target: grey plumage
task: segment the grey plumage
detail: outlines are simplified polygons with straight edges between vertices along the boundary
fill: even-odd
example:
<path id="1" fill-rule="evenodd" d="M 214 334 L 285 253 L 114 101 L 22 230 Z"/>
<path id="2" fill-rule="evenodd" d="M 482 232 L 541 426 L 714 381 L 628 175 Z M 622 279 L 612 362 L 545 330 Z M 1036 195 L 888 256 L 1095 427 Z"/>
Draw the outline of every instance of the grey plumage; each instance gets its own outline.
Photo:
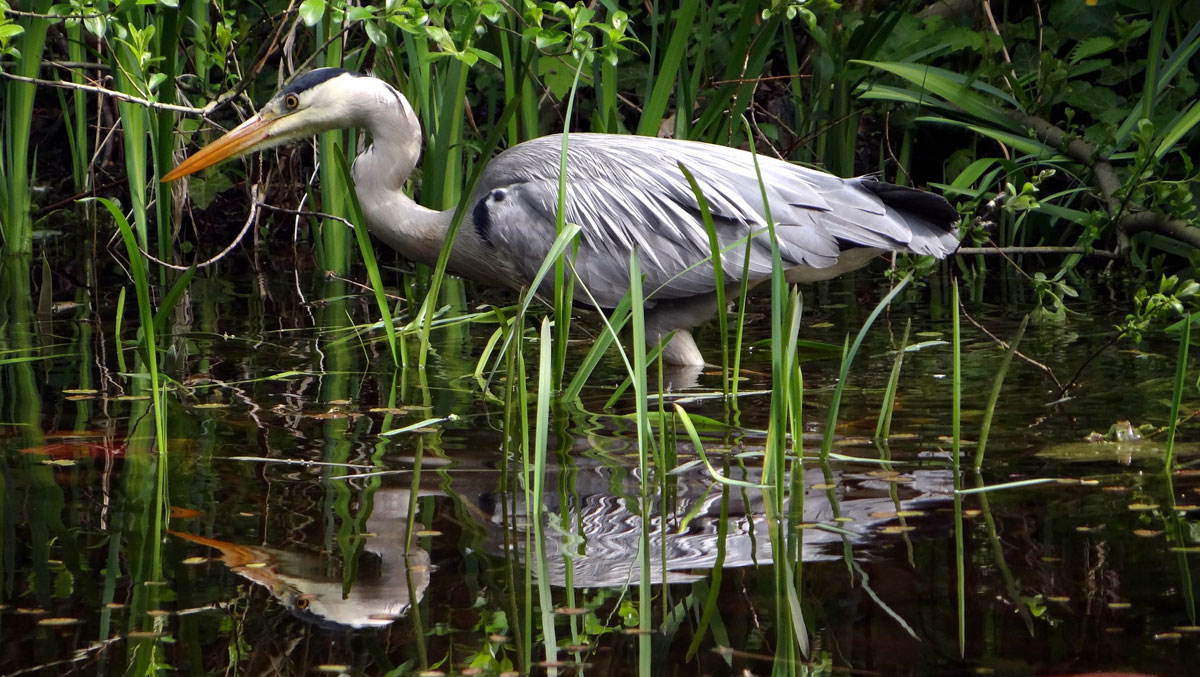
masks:
<path id="1" fill-rule="evenodd" d="M 751 236 L 749 266 L 743 244 L 721 255 L 726 283 L 734 287 L 745 277 L 753 284 L 771 275 L 771 244 L 765 233 L 767 219 L 752 156 L 746 151 L 696 142 L 619 135 L 573 134 L 569 136 L 564 220 L 582 226 L 574 266 L 579 284 L 586 287 L 601 309 L 615 307 L 629 288 L 629 255 L 636 250 L 644 274 L 647 340 L 656 341 L 676 332 L 662 354 L 667 363 L 703 364 L 689 330 L 717 313 L 710 245 L 696 198 L 679 167 L 681 162 L 694 176 L 710 206 L 722 249 Z M 413 261 L 433 263 L 442 247 L 454 212 L 424 209 L 404 193 L 404 185 L 417 163 L 422 143 L 420 124 L 405 98 L 381 79 L 330 69 L 317 69 L 286 86 L 253 118 L 183 162 L 163 179 L 174 180 L 234 155 L 341 127 L 364 127 L 374 143 L 356 158 L 352 172 L 369 229 Z M 788 282 L 824 280 L 863 266 L 881 251 L 898 251 L 943 257 L 958 247 L 954 209 L 939 195 L 858 178 L 844 179 L 761 155 L 758 160 Z M 521 143 L 495 157 L 483 173 L 451 252 L 449 270 L 482 283 L 520 288 L 530 283 L 555 239 L 562 136 L 556 135 Z M 577 291 L 576 303 L 586 303 L 589 296 Z"/>
<path id="2" fill-rule="evenodd" d="M 649 307 L 662 300 L 690 298 L 714 292 L 715 284 L 709 241 L 695 195 L 678 166 L 680 162 L 693 174 L 709 205 L 722 249 L 755 232 L 748 269 L 743 246 L 722 255 L 722 268 L 728 282 L 737 283 L 746 275 L 754 282 L 770 276 L 771 252 L 759 184 L 749 152 L 696 142 L 604 134 L 571 134 L 568 141 L 566 221 L 583 226 L 574 268 L 601 307 L 613 308 L 629 289 L 628 262 L 632 250 L 638 250 Z M 803 281 L 823 278 L 822 272 L 837 266 L 846 247 L 906 251 L 943 257 L 958 245 L 953 228 L 933 222 L 947 214 L 889 207 L 875 187 L 888 186 L 884 195 L 931 194 L 863 179 L 844 179 L 760 155 L 759 160 L 773 218 L 776 223 L 781 256 L 790 277 Z M 487 211 L 487 241 L 514 262 L 527 281 L 533 277 L 555 238 L 561 136 L 551 136 L 525 142 L 497 156 L 488 167 L 475 194 L 477 224 L 481 206 Z M 954 210 L 937 196 L 933 206 Z"/>

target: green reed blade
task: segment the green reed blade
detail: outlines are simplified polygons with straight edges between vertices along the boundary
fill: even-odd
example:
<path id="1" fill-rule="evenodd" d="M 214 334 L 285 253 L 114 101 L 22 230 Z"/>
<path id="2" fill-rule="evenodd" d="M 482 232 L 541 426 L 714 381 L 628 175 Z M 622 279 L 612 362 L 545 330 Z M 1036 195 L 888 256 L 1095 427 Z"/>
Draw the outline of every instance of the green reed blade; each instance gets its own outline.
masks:
<path id="1" fill-rule="evenodd" d="M 637 129 L 637 134 L 645 136 L 656 136 L 667 109 L 670 96 L 675 87 L 677 74 L 681 63 L 686 57 L 686 48 L 694 27 L 694 19 L 700 4 L 699 0 L 685 0 L 675 15 L 675 19 L 666 51 L 655 75 L 653 89 L 643 108 Z"/>
<path id="2" fill-rule="evenodd" d="M 119 291 L 116 307 L 114 323 L 114 331 L 116 352 L 116 356 L 119 373 L 128 373 L 128 369 L 124 355 L 124 349 L 122 341 L 122 334 L 124 315 L 124 309 L 126 298 L 126 289 L 123 285 Z"/>
<path id="3" fill-rule="evenodd" d="M 530 283 L 523 293 L 515 314 L 516 322 L 514 332 L 519 327 L 530 305 L 537 295 L 537 291 L 546 277 L 555 266 L 569 246 L 571 246 L 582 229 L 578 224 L 567 224 L 551 246 L 547 254 Z M 511 333 L 501 352 L 506 352 L 512 337 Z"/>
<path id="4" fill-rule="evenodd" d="M 954 493 L 961 496 L 988 493 L 1018 488 L 1025 488 L 1045 484 L 1058 483 L 1058 478 L 1033 478 L 1029 479 L 990 485 L 981 485 L 968 489 L 956 489 Z"/>
<path id="5" fill-rule="evenodd" d="M 763 481 L 769 484 L 774 482 L 778 488 L 777 494 L 782 493 L 782 469 L 786 452 L 787 430 L 787 404 L 789 371 L 785 369 L 785 350 L 778 349 L 787 344 L 783 325 L 784 305 L 786 301 L 786 282 L 775 222 L 772 216 L 767 188 L 762 173 L 752 134 L 747 120 L 741 119 L 747 134 L 771 249 L 772 272 L 770 281 L 771 295 L 771 311 L 770 315 L 772 380 L 767 445 L 763 463 Z M 743 281 L 744 286 L 749 275 L 744 272 Z M 748 265 L 742 270 L 749 271 Z"/>
<path id="6" fill-rule="evenodd" d="M 742 480 L 732 479 L 721 474 L 712 464 L 709 460 L 700 437 L 690 417 L 684 408 L 677 403 L 674 404 L 675 412 L 680 422 L 710 475 L 715 480 L 722 484 L 755 489 L 766 489 L 772 485 L 759 484 Z"/>
<path id="7" fill-rule="evenodd" d="M 846 350 L 843 356 L 838 382 L 835 388 L 827 418 L 821 450 L 821 458 L 826 460 L 832 448 L 834 431 L 836 427 L 838 413 L 845 384 L 848 379 L 850 368 L 867 332 L 884 309 L 888 307 L 892 301 L 913 277 L 911 271 L 902 278 L 876 306 L 864 322 L 856 336 L 854 341 Z"/>
<path id="8" fill-rule="evenodd" d="M 197 266 L 193 265 L 182 273 L 159 303 L 159 308 L 155 311 L 153 320 L 156 330 L 160 333 L 166 333 L 167 323 L 174 312 L 177 304 L 187 289 L 197 270 Z"/>
<path id="9" fill-rule="evenodd" d="M 974 468 L 977 472 L 982 466 L 992 422 L 1005 377 L 1024 334 L 1031 315 L 1026 314 L 1023 318 L 1002 359 L 994 379 L 992 389 L 985 409 L 974 461 Z"/>
<path id="10" fill-rule="evenodd" d="M 430 346 L 429 337 L 437 307 L 438 292 L 445 276 L 450 252 L 456 235 L 468 210 L 467 200 L 463 200 L 458 203 L 429 283 L 429 288 L 424 301 L 417 315 L 421 323 L 420 349 L 418 357 L 418 367 L 423 370 L 426 365 Z M 509 100 L 483 145 L 480 156 L 487 158 L 497 146 L 506 129 L 507 122 L 520 106 L 521 96 Z M 487 162 L 478 162 L 473 170 L 463 190 L 463 195 L 472 195 Z M 523 83 L 526 73 L 525 69 L 519 69 L 519 78 Z"/>
<path id="11" fill-rule="evenodd" d="M 555 319 L 554 382 L 555 389 L 561 385 L 564 373 L 573 305 L 575 277 L 566 275 L 567 262 L 562 256 L 554 258 L 554 283 L 553 314 Z M 568 225 L 565 220 L 568 183 L 568 148 L 572 115 L 580 76 L 585 59 L 580 58 L 576 67 L 568 97 L 560 148 L 558 182 L 558 193 L 556 213 L 556 236 L 562 234 Z"/>
<path id="12" fill-rule="evenodd" d="M 632 332 L 633 370 L 630 376 L 633 381 L 637 420 L 638 460 L 640 479 L 640 537 L 638 555 L 640 574 L 638 598 L 639 627 L 640 633 L 638 639 L 639 673 L 649 675 L 651 654 L 650 636 L 652 608 L 651 577 L 649 555 L 651 522 L 649 512 L 650 506 L 649 451 L 652 446 L 648 406 L 645 312 L 639 254 L 636 248 L 630 254 L 629 280 L 632 317 Z"/>
<path id="13" fill-rule="evenodd" d="M 874 438 L 878 440 L 885 440 L 889 435 L 900 373 L 908 344 L 908 338 L 911 327 L 911 318 L 907 318 L 903 334 L 898 346 L 881 405 Z"/>
<path id="14" fill-rule="evenodd" d="M 599 333 L 574 376 L 563 393 L 563 400 L 568 401 L 573 401 L 578 399 L 583 388 L 610 345 L 619 340 L 619 333 L 630 318 L 630 295 L 626 294 L 610 316 L 603 319 L 606 328 Z"/>
<path id="15" fill-rule="evenodd" d="M 724 275 L 721 248 L 709 204 L 694 176 L 681 162 L 677 162 L 679 167 L 697 200 L 709 242 L 711 260 L 713 268 L 714 282 L 718 311 L 717 317 L 721 343 L 722 385 L 722 391 L 728 400 L 729 394 L 728 321 L 726 308 Z"/>
<path id="16" fill-rule="evenodd" d="M 1175 437 L 1179 421 L 1179 414 L 1184 387 L 1184 383 L 1187 376 L 1187 361 L 1189 349 L 1192 322 L 1191 318 L 1185 318 L 1182 329 L 1174 379 L 1166 446 L 1165 469 L 1169 473 L 1173 470 Z"/>
<path id="17" fill-rule="evenodd" d="M 958 492 L 962 489 L 961 464 L 961 341 L 960 320 L 961 310 L 957 277 L 951 277 L 952 333 L 952 445 L 953 477 L 955 493 L 954 499 L 957 618 L 958 622 L 958 638 L 960 657 L 965 656 L 966 632 L 966 592 L 964 531 L 962 497 Z"/>
<path id="18" fill-rule="evenodd" d="M 538 600 L 541 613 L 545 660 L 550 663 L 557 662 L 557 643 L 555 629 L 555 616 L 548 572 L 543 515 L 545 499 L 545 484 L 549 438 L 549 418 L 552 405 L 553 385 L 553 338 L 549 317 L 543 317 L 541 325 L 535 427 L 532 492 L 527 490 L 527 509 L 531 520 L 538 578 Z"/>
<path id="19" fill-rule="evenodd" d="M 718 635 L 719 616 L 714 616 L 722 582 L 729 523 L 730 490 L 728 486 L 722 486 L 719 521 L 717 523 L 717 552 L 710 575 L 710 582 L 692 640 L 687 650 L 686 657 L 689 661 L 694 657 L 705 637 L 707 629 L 712 625 L 714 637 Z M 721 642 L 719 636 L 716 641 Z"/>
<path id="20" fill-rule="evenodd" d="M 354 232 L 360 253 L 369 278 L 376 302 L 387 336 L 394 366 L 403 366 L 397 346 L 397 336 L 395 327 L 382 278 L 367 229 L 347 158 L 335 143 L 333 155 L 339 171 L 339 179 L 346 188 L 346 206 L 351 220 L 355 225 Z"/>
<path id="21" fill-rule="evenodd" d="M 144 259 L 141 254 L 133 229 L 118 206 L 108 198 L 86 198 L 98 202 L 107 208 L 113 217 L 124 241 L 129 259 L 129 266 L 134 283 L 144 348 L 146 354 L 147 364 L 151 374 L 153 392 L 157 394 L 159 390 L 157 366 L 157 348 L 154 316 L 150 301 L 149 285 Z"/>
<path id="22" fill-rule="evenodd" d="M 5 153 L 3 174 L 4 188 L 0 189 L 6 198 L 6 213 L 0 223 L 0 236 L 3 245 L 9 252 L 27 255 L 32 252 L 31 187 L 30 183 L 31 165 L 29 156 L 35 87 L 33 83 L 6 81 L 4 87 L 3 149 Z M 16 46 L 20 54 L 13 71 L 18 75 L 29 78 L 36 77 L 42 64 L 43 52 L 50 20 L 36 17 L 22 17 L 19 22 L 25 31 L 17 37 Z M 39 15 L 46 15 L 53 4 L 48 0 L 36 0 L 23 8 Z"/>

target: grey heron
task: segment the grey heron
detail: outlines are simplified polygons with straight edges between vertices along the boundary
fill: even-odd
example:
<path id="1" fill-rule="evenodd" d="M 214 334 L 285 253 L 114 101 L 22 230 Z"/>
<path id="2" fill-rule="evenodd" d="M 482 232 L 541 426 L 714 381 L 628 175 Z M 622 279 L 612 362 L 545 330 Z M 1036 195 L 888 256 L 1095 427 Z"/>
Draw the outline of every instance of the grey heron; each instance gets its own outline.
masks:
<path id="1" fill-rule="evenodd" d="M 674 333 L 661 354 L 668 364 L 704 364 L 690 331 L 718 313 L 709 239 L 695 195 L 678 166 L 682 164 L 693 174 L 710 207 L 723 255 L 721 261 L 726 283 L 733 288 L 745 277 L 752 284 L 771 276 L 771 244 L 765 236 L 750 237 L 748 267 L 744 246 L 731 246 L 766 228 L 766 213 L 752 155 L 747 151 L 698 142 L 624 135 L 576 133 L 569 135 L 564 221 L 582 226 L 574 262 L 575 280 L 591 292 L 590 298 L 576 291 L 576 304 L 608 309 L 616 307 L 629 288 L 629 255 L 636 249 L 644 276 L 647 340 L 654 344 Z M 420 122 L 405 97 L 383 80 L 340 69 L 320 68 L 295 78 L 251 118 L 180 163 L 162 181 L 173 181 L 231 157 L 334 129 L 356 127 L 368 131 L 373 143 L 355 159 L 352 174 L 369 231 L 411 260 L 433 264 L 443 246 L 454 212 L 423 208 L 404 192 L 404 184 L 418 163 L 422 142 Z M 896 251 L 944 257 L 958 246 L 955 209 L 941 196 L 864 177 L 845 179 L 761 155 L 759 162 L 788 282 L 826 280 L 861 267 L 882 252 Z M 488 285 L 518 289 L 530 283 L 556 237 L 561 135 L 525 141 L 497 155 L 482 174 L 451 249 L 449 271 Z"/>

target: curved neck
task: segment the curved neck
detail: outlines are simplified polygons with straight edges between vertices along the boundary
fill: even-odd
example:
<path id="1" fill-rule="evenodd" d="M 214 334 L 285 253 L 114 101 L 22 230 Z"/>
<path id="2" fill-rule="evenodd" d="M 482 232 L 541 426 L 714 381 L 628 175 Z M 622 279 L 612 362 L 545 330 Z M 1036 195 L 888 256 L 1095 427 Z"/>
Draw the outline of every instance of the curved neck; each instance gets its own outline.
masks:
<path id="1" fill-rule="evenodd" d="M 404 184 L 415 168 L 420 155 L 422 138 L 419 120 L 405 98 L 387 83 L 375 78 L 365 77 L 360 79 L 363 91 L 356 93 L 351 120 L 352 125 L 367 130 L 373 143 L 355 159 L 351 172 L 369 230 L 411 260 L 428 264 L 436 262 L 449 224 L 450 214 L 428 209 L 418 204 L 404 193 Z"/>
<path id="2" fill-rule="evenodd" d="M 362 77 L 363 91 L 352 105 L 352 125 L 368 130 L 373 144 L 355 159 L 352 171 L 356 184 L 365 188 L 400 191 L 417 164 L 420 155 L 422 135 L 419 120 L 406 99 L 386 82 L 375 78 Z"/>
<path id="3" fill-rule="evenodd" d="M 367 129 L 374 143 L 355 159 L 352 174 L 366 221 L 370 231 L 410 260 L 431 265 L 437 262 L 455 210 L 439 211 L 424 208 L 403 192 L 403 186 L 418 162 L 422 140 L 420 123 L 406 99 L 388 84 L 375 78 L 362 78 L 362 93 L 356 93 L 350 124 Z M 449 263 L 451 271 L 479 281 L 505 286 L 512 284 L 512 277 L 478 236 L 468 219 L 457 232 Z"/>

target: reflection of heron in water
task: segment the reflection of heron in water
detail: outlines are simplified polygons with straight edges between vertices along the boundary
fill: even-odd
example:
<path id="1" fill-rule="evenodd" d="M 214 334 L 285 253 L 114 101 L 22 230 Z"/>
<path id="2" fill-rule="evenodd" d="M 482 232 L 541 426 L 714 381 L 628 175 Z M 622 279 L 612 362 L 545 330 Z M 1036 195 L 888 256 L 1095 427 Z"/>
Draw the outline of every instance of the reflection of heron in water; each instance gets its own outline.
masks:
<path id="1" fill-rule="evenodd" d="M 217 549 L 222 555 L 221 559 L 230 569 L 246 579 L 263 586 L 284 606 L 301 618 L 323 624 L 360 628 L 386 626 L 409 612 L 413 599 L 419 601 L 430 581 L 429 553 L 414 545 L 406 550 L 407 540 L 406 520 L 409 509 L 409 492 L 405 489 L 381 488 L 373 493 L 373 509 L 365 527 L 371 535 L 365 543 L 365 553 L 378 558 L 377 566 L 368 566 L 360 560 L 359 574 L 349 587 L 341 577 L 330 578 L 326 559 L 307 552 L 288 551 L 277 548 L 247 546 L 175 531 L 170 533 L 183 539 Z"/>
<path id="2" fill-rule="evenodd" d="M 639 508 L 640 480 L 633 471 L 597 465 L 572 468 L 565 506 L 557 486 L 561 473 L 553 471 L 547 479 L 544 510 L 548 576 L 552 585 L 564 585 L 568 566 L 575 587 L 606 587 L 636 584 L 640 578 L 639 551 L 643 522 Z M 647 527 L 651 529 L 649 554 L 651 583 L 686 583 L 701 579 L 715 564 L 721 551 L 725 568 L 771 564 L 774 558 L 762 491 L 737 488 L 729 492 L 724 547 L 720 547 L 722 490 L 702 468 L 672 478 L 678 487 L 666 501 L 654 490 Z M 807 561 L 841 558 L 844 552 L 831 546 L 863 541 L 895 518 L 896 511 L 914 509 L 946 500 L 953 486 L 947 471 L 919 470 L 908 474 L 896 501 L 889 494 L 889 482 L 869 474 L 823 473 L 819 468 L 805 471 L 804 523 L 802 560 Z M 482 495 L 476 505 L 480 510 L 479 519 L 488 526 L 490 550 L 503 552 L 505 527 L 500 495 Z M 507 527 L 523 532 L 529 529 L 523 495 L 519 491 Z M 507 542 L 514 543 L 522 557 L 524 539 L 509 537 Z M 832 489 L 813 489 L 830 481 Z"/>
<path id="3" fill-rule="evenodd" d="M 373 534 L 365 548 L 379 558 L 378 572 L 367 573 L 365 566 L 343 595 L 343 581 L 326 576 L 323 560 L 267 548 L 249 547 L 178 533 L 179 537 L 219 549 L 226 564 L 240 575 L 267 588 L 272 595 L 303 618 L 352 627 L 384 626 L 407 613 L 414 599 L 418 601 L 430 584 L 430 554 L 409 543 L 405 532 L 412 496 L 408 489 L 384 488 L 376 489 L 367 528 Z M 640 572 L 638 555 L 643 525 L 638 503 L 640 480 L 630 469 L 594 463 L 589 457 L 573 457 L 574 467 L 548 469 L 543 515 L 548 578 L 551 585 L 564 586 L 569 565 L 574 586 L 581 588 L 616 587 L 638 583 Z M 724 545 L 720 544 L 722 490 L 706 472 L 695 470 L 671 477 L 676 489 L 667 501 L 656 494 L 649 508 L 651 582 L 685 583 L 701 579 L 724 550 L 724 568 L 771 564 L 773 553 L 761 491 L 730 491 Z M 911 472 L 894 500 L 889 493 L 890 483 L 871 475 L 807 470 L 806 488 L 831 480 L 833 490 L 807 488 L 804 498 L 804 521 L 836 528 L 839 533 L 814 528 L 804 530 L 802 558 L 807 561 L 842 557 L 842 550 L 830 546 L 863 541 L 892 519 L 894 513 L 945 500 L 952 484 L 947 471 L 921 470 Z M 498 474 L 491 470 L 456 472 L 452 483 L 421 492 L 449 496 L 465 509 L 455 511 L 478 524 L 487 533 L 479 547 L 494 556 L 525 558 L 524 535 L 530 527 L 522 491 L 513 496 L 497 493 Z M 570 475 L 566 502 L 561 504 L 558 483 Z"/>

